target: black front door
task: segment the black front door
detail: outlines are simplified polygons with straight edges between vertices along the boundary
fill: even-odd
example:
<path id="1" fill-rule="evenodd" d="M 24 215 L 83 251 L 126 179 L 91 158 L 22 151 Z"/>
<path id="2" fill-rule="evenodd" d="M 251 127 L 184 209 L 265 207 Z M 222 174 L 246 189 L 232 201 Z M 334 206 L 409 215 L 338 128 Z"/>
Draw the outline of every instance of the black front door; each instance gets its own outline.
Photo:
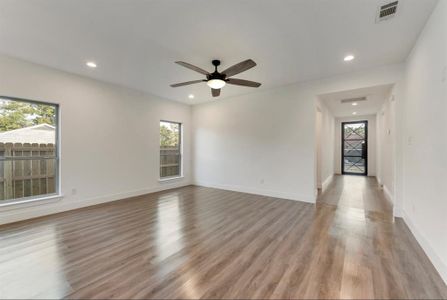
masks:
<path id="1" fill-rule="evenodd" d="M 343 122 L 341 130 L 342 130 L 342 174 L 361 175 L 367 175 L 367 133 L 368 125 L 367 121 L 357 121 L 353 122 Z"/>

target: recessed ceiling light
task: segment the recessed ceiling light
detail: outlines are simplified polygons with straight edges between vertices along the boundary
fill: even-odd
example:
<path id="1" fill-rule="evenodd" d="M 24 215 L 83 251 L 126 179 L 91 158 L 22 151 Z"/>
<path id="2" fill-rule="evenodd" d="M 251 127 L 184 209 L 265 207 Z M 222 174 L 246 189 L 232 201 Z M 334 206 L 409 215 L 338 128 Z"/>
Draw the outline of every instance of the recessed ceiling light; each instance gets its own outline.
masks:
<path id="1" fill-rule="evenodd" d="M 97 66 L 97 64 L 96 63 L 92 61 L 88 61 L 87 63 L 86 61 L 86 65 L 91 68 L 96 68 Z"/>
<path id="2" fill-rule="evenodd" d="M 193 94 L 189 94 L 188 97 L 190 99 L 194 99 L 194 95 Z"/>
<path id="3" fill-rule="evenodd" d="M 348 55 L 344 57 L 344 61 L 352 61 L 355 57 L 352 55 Z"/>
<path id="4" fill-rule="evenodd" d="M 351 113 L 354 115 L 355 115 L 358 113 L 356 112 Z"/>
<path id="5" fill-rule="evenodd" d="M 357 102 L 353 102 L 352 104 L 353 106 L 357 106 L 359 104 Z"/>

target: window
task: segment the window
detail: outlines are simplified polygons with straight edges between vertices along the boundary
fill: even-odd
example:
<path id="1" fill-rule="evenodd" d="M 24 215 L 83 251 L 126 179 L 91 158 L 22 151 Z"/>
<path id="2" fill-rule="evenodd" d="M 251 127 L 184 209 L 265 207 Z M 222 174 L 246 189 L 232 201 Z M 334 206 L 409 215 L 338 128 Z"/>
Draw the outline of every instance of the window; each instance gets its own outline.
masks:
<path id="1" fill-rule="evenodd" d="M 5 97 L 0 97 L 0 203 L 14 202 L 40 196 L 58 193 L 58 164 L 59 160 L 58 153 L 58 105 Z"/>
<path id="2" fill-rule="evenodd" d="M 181 123 L 172 122 L 166 121 L 160 121 L 160 178 L 178 177 L 181 176 L 181 167 L 182 161 L 181 154 L 181 131 L 182 133 Z"/>

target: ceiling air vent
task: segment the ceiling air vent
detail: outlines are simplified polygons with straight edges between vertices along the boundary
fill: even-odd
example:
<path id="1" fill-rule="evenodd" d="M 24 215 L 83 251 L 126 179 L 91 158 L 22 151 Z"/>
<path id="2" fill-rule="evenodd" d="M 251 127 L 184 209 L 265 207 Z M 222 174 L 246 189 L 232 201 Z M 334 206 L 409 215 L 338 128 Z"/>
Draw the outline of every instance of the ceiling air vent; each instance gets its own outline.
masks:
<path id="1" fill-rule="evenodd" d="M 376 22 L 380 22 L 391 18 L 395 16 L 397 12 L 398 1 L 396 1 L 380 6 L 379 6 L 376 18 Z"/>

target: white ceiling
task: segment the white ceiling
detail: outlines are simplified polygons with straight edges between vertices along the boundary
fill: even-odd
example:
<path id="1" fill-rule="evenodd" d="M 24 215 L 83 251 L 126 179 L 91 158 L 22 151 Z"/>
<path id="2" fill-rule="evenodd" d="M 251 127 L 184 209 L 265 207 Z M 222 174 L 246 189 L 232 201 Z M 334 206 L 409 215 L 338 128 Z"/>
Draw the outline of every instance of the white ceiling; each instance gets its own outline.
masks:
<path id="1" fill-rule="evenodd" d="M 168 84 L 202 78 L 200 74 L 174 64 L 178 60 L 183 60 L 211 71 L 211 59 L 217 58 L 222 60 L 222 69 L 248 58 L 255 60 L 259 66 L 234 77 L 258 81 L 263 84 L 260 90 L 296 82 L 320 78 L 380 65 L 402 62 L 406 58 L 426 20 L 436 4 L 436 0 L 399 0 L 398 14 L 394 19 L 376 24 L 375 19 L 377 8 L 384 1 L 372 0 L 250 0 L 215 1 L 203 0 L 168 1 L 164 0 L 143 1 L 107 0 L 34 0 L 30 1 L 0 0 L 0 52 L 44 65 L 137 89 L 169 99 L 191 103 L 211 101 L 210 91 L 205 83 L 173 89 Z M 257 89 L 233 86 L 225 86 L 219 99 L 252 92 Z M 353 53 L 357 58 L 349 63 L 342 62 L 346 53 Z M 97 61 L 98 68 L 93 70 L 84 66 L 87 60 Z M 194 100 L 187 99 L 190 92 L 196 96 Z"/>
<path id="2" fill-rule="evenodd" d="M 379 112 L 385 100 L 390 96 L 391 91 L 393 84 L 388 85 L 384 85 L 362 88 L 352 90 L 344 91 L 321 95 L 319 97 L 322 101 L 335 117 L 353 117 L 353 112 L 357 112 L 356 116 L 365 115 L 371 115 Z M 353 106 L 352 103 L 342 103 L 341 100 L 346 99 L 360 98 L 362 97 L 366 97 L 366 101 L 357 101 L 358 106 Z"/>

